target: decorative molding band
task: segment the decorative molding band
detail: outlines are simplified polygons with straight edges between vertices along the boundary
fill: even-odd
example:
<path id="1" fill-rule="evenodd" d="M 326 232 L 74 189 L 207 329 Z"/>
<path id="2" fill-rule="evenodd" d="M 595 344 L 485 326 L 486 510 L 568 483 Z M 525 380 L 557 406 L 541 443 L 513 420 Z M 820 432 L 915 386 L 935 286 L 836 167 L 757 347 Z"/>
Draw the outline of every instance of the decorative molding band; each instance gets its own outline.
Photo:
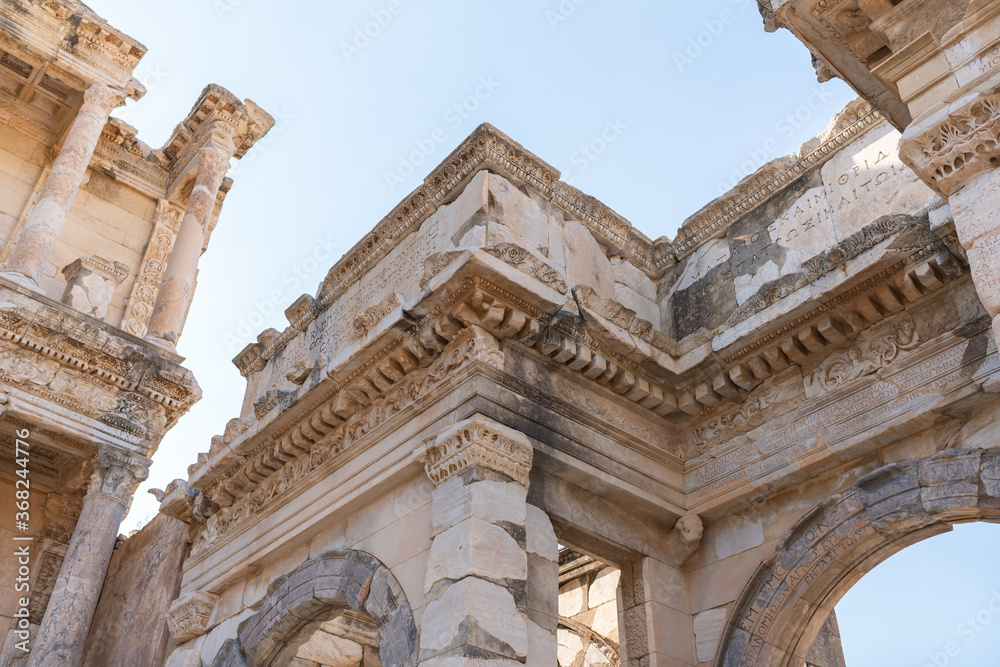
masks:
<path id="1" fill-rule="evenodd" d="M 776 192 L 788 185 L 811 169 L 823 163 L 843 147 L 874 127 L 883 120 L 882 116 L 865 101 L 858 98 L 839 114 L 827 138 L 809 153 L 791 162 L 778 160 L 760 169 L 738 186 L 685 221 L 673 243 L 673 253 L 678 261 L 693 253 L 697 247 L 764 202 Z M 657 269 L 661 268 L 658 256 Z"/>
<path id="2" fill-rule="evenodd" d="M 426 472 L 436 486 L 472 468 L 485 468 L 505 475 L 523 486 L 528 487 L 528 476 L 532 465 L 533 449 L 527 436 L 481 415 L 477 415 L 453 425 L 441 433 L 433 444 L 427 446 L 421 454 L 424 460 Z"/>
<path id="3" fill-rule="evenodd" d="M 204 494 L 212 499 L 215 511 L 194 543 L 192 557 L 202 553 L 248 518 L 258 514 L 273 500 L 297 484 L 300 480 L 353 446 L 388 420 L 473 364 L 480 363 L 496 368 L 503 368 L 503 354 L 496 340 L 480 328 L 471 326 L 455 332 L 434 362 L 406 375 L 381 394 L 373 396 L 347 388 L 338 392 L 334 397 L 299 422 L 288 435 L 271 439 L 239 460 L 239 465 L 222 472 L 204 489 Z M 207 459 L 199 468 L 208 465 Z"/>
<path id="4" fill-rule="evenodd" d="M 55 369 L 62 367 L 81 376 L 89 376 L 117 394 L 117 390 L 135 392 L 166 409 L 169 419 L 174 420 L 200 398 L 200 389 L 188 370 L 166 363 L 159 363 L 156 372 L 146 372 L 137 366 L 135 356 L 136 346 L 106 332 L 87 321 L 75 319 L 66 313 L 43 307 L 34 311 L 21 307 L 0 307 L 0 340 L 10 341 L 31 353 L 22 356 L 23 365 L 37 367 L 39 373 L 53 373 L 49 381 L 66 383 L 55 375 Z M 59 365 L 45 370 L 48 366 L 29 361 L 40 357 L 49 358 Z M 149 348 L 143 348 L 146 354 L 139 356 L 152 364 Z M 65 386 L 66 391 L 76 391 L 70 386 Z"/>

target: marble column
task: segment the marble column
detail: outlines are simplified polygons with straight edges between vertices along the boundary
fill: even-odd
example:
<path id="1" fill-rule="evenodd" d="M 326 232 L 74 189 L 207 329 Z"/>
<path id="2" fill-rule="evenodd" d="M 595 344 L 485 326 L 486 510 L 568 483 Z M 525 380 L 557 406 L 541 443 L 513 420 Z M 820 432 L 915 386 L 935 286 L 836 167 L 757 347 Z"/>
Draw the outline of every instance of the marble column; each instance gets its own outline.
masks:
<path id="1" fill-rule="evenodd" d="M 87 636 L 101 592 L 121 522 L 125 514 L 135 483 L 144 479 L 149 474 L 145 464 L 120 453 L 101 451 L 98 455 L 88 494 L 84 497 L 82 510 L 71 538 L 29 658 L 28 667 L 63 667 L 80 664 Z"/>
<path id="2" fill-rule="evenodd" d="M 35 291 L 40 291 L 38 283 L 52 252 L 108 118 L 113 109 L 123 104 L 126 96 L 124 91 L 94 83 L 84 93 L 83 102 L 38 195 L 37 202 L 29 214 L 21 234 L 4 268 L 3 276 Z"/>
<path id="3" fill-rule="evenodd" d="M 428 557 L 425 584 L 426 607 L 421 620 L 419 659 L 423 667 L 451 667 L 461 665 L 523 665 L 529 653 L 529 621 L 528 596 L 529 562 L 525 529 L 528 522 L 527 488 L 533 450 L 526 436 L 478 414 L 443 431 L 423 452 L 425 467 L 434 485 L 431 508 L 431 549 Z M 536 550 L 552 552 L 554 544 Z"/>
<path id="4" fill-rule="evenodd" d="M 229 161 L 235 151 L 230 131 L 222 131 L 210 145 L 202 149 L 199 155 L 194 185 L 179 228 L 149 322 L 146 338 L 157 344 L 174 347 L 183 324 L 194 283 L 198 263 L 205 241 L 218 192 L 229 166 Z"/>

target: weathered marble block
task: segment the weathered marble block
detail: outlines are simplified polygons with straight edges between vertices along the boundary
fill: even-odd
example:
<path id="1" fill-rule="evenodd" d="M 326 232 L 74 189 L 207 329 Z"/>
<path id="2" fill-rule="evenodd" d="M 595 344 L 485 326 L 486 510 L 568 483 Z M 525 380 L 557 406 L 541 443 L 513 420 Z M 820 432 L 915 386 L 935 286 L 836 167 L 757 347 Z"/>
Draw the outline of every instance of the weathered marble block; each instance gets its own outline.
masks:
<path id="1" fill-rule="evenodd" d="M 129 273 L 128 267 L 120 262 L 110 260 L 99 255 L 92 255 L 79 258 L 63 268 L 62 272 L 68 281 L 61 302 L 85 314 L 102 320 L 106 315 L 116 288 L 125 280 Z"/>

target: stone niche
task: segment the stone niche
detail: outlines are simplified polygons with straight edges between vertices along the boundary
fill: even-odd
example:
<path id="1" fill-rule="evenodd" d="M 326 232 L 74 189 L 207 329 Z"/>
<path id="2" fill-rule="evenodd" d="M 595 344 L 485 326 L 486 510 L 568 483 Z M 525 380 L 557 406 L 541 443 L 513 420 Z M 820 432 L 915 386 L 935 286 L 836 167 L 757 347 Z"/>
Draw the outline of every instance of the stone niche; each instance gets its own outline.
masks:
<path id="1" fill-rule="evenodd" d="M 62 272 L 67 282 L 61 302 L 86 315 L 103 320 L 106 316 L 116 289 L 125 279 L 129 273 L 128 267 L 120 262 L 110 260 L 99 255 L 80 257 L 63 268 Z"/>

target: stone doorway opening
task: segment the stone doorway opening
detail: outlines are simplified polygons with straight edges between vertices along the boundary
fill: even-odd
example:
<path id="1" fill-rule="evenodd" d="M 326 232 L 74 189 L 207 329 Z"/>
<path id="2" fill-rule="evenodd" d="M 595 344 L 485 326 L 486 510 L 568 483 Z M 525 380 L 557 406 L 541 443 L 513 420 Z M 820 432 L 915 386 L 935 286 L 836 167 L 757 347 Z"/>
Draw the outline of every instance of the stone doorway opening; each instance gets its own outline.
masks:
<path id="1" fill-rule="evenodd" d="M 621 667 L 620 629 L 621 603 L 620 583 L 621 569 L 566 546 L 560 548 L 558 601 L 557 654 L 559 667 Z"/>
<path id="2" fill-rule="evenodd" d="M 378 628 L 373 619 L 367 614 L 346 610 L 316 627 L 309 627 L 302 631 L 299 638 L 301 643 L 286 667 L 382 667 L 378 643 Z"/>
<path id="3" fill-rule="evenodd" d="M 871 664 L 908 664 L 937 667 L 954 667 L 994 664 L 1000 651 L 1000 575 L 995 566 L 997 553 L 1000 549 L 1000 527 L 985 521 L 955 524 L 952 529 L 909 546 L 881 563 L 852 586 L 837 603 L 846 664 L 855 667 Z"/>
<path id="4" fill-rule="evenodd" d="M 862 477 L 848 489 L 816 506 L 780 539 L 772 559 L 760 565 L 746 587 L 729 620 L 715 666 L 799 667 L 808 661 L 809 651 L 837 602 L 867 573 L 896 553 L 922 540 L 950 531 L 953 524 L 981 521 L 1000 523 L 1000 454 L 994 449 L 945 449 L 926 459 L 888 464 Z"/>

